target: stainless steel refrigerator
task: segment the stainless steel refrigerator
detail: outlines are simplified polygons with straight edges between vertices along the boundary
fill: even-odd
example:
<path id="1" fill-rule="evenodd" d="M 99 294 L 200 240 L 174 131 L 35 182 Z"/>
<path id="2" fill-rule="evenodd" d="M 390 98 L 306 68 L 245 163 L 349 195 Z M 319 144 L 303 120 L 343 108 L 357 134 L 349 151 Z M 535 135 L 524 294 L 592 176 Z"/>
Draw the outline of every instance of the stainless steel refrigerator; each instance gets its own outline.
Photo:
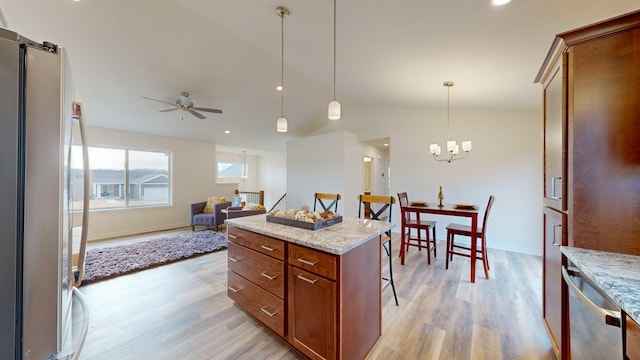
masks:
<path id="1" fill-rule="evenodd" d="M 81 103 L 74 101 L 71 75 L 65 49 L 50 43 L 36 43 L 9 30 L 0 27 L 0 187 L 2 194 L 0 205 L 0 359 L 76 359 L 83 344 L 88 322 L 88 310 L 81 294 L 75 287 L 82 279 L 88 219 L 88 185 L 86 145 L 81 147 L 84 135 Z M 78 312 L 84 316 L 81 329 L 71 329 L 73 304 L 78 304 L 85 310 Z M 81 154 L 84 171 L 73 170 L 72 160 Z M 80 240 L 73 233 L 81 233 Z"/>

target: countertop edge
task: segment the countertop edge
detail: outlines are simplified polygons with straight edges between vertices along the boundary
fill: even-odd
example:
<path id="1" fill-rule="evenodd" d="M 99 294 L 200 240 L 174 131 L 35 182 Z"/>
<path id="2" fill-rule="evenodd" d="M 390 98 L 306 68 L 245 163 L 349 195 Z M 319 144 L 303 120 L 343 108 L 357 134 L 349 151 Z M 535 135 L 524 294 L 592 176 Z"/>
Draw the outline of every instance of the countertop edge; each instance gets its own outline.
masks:
<path id="1" fill-rule="evenodd" d="M 242 218 L 224 220 L 228 227 L 229 226 L 261 234 L 292 243 L 304 246 L 336 255 L 342 255 L 393 228 L 396 225 L 392 223 L 384 223 L 389 225 L 364 235 L 359 239 L 346 245 L 338 247 L 329 245 L 325 243 L 321 244 L 311 241 L 298 238 L 262 227 L 255 227 L 237 220 Z M 315 230 L 310 230 L 298 228 L 292 229 L 292 226 L 275 223 L 269 223 L 269 227 L 275 229 L 279 229 L 298 232 L 311 232 L 308 234 L 313 234 L 317 232 L 335 230 L 337 226 L 347 226 L 344 224 L 337 224 L 323 229 Z M 264 217 L 264 215 L 255 215 L 255 217 Z"/>
<path id="2" fill-rule="evenodd" d="M 612 269 L 611 264 L 596 264 L 584 259 L 584 255 L 595 256 L 602 260 L 604 256 L 613 257 L 630 261 L 640 261 L 640 256 L 613 253 L 565 246 L 561 246 L 561 252 L 608 296 L 615 301 L 618 306 L 635 321 L 640 323 L 640 298 L 631 298 L 630 292 L 619 289 L 623 286 L 620 282 L 630 283 L 626 286 L 636 285 L 640 292 L 640 286 L 637 285 L 638 280 L 628 277 L 620 275 L 621 272 Z M 601 268 L 606 268 L 604 271 L 609 270 L 618 272 L 614 275 L 604 274 Z"/>

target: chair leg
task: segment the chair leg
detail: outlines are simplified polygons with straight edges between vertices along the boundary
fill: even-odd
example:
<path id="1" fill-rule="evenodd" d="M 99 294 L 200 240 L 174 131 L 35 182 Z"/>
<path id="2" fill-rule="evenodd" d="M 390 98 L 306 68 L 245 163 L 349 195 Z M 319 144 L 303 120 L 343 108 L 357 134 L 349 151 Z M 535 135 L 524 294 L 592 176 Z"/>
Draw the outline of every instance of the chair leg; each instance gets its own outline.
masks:
<path id="1" fill-rule="evenodd" d="M 483 237 L 481 244 L 481 248 L 483 265 L 485 276 L 488 280 L 489 278 L 488 271 L 489 267 L 488 264 L 487 253 L 485 245 L 484 239 Z"/>
<path id="2" fill-rule="evenodd" d="M 401 265 L 404 265 L 405 255 L 405 253 L 406 249 L 405 250 L 406 239 L 405 241 L 406 234 L 404 230 L 404 228 L 401 233 L 401 240 L 400 251 Z"/>
<path id="3" fill-rule="evenodd" d="M 485 250 L 485 254 L 483 256 L 486 260 L 487 265 L 486 263 L 487 269 L 491 270 L 490 269 L 487 253 L 486 241 L 484 237 L 483 237 L 482 241 L 483 245 L 483 249 Z"/>
<path id="4" fill-rule="evenodd" d="M 433 239 L 434 249 L 434 258 L 438 257 L 437 256 L 437 252 L 436 237 L 436 228 L 434 223 L 432 230 Z"/>
<path id="5" fill-rule="evenodd" d="M 451 242 L 451 238 L 452 234 L 448 231 L 447 233 L 446 244 L 446 254 L 445 269 L 448 269 L 449 262 L 450 260 Z"/>
<path id="6" fill-rule="evenodd" d="M 427 257 L 427 261 L 428 265 L 430 265 L 431 255 L 430 242 L 430 238 L 428 229 L 425 229 L 426 237 L 426 245 Z"/>
<path id="7" fill-rule="evenodd" d="M 390 240 L 386 242 L 387 246 L 382 245 L 384 247 L 388 257 L 389 261 L 389 277 L 388 281 L 390 282 L 392 289 L 396 306 L 399 306 L 399 304 L 397 296 L 394 282 L 393 278 L 392 263 L 392 251 L 391 236 L 389 236 Z"/>

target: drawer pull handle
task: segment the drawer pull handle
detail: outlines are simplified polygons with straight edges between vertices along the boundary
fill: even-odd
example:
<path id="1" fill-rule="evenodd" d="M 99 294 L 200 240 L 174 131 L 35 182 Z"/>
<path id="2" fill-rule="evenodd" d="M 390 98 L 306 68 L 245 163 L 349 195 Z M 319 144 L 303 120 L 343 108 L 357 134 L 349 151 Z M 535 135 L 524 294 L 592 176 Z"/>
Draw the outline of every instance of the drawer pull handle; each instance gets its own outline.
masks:
<path id="1" fill-rule="evenodd" d="M 272 252 L 276 250 L 275 249 L 267 246 L 265 245 L 261 245 L 261 248 L 268 251 Z"/>
<path id="2" fill-rule="evenodd" d="M 235 293 L 237 293 L 243 289 L 241 288 L 239 288 L 237 289 L 231 286 L 228 286 L 228 289 Z"/>
<path id="3" fill-rule="evenodd" d="M 241 260 L 240 259 L 236 259 L 230 256 L 228 256 L 228 259 L 233 262 L 237 262 Z"/>
<path id="4" fill-rule="evenodd" d="M 228 237 L 233 239 L 237 239 L 238 237 L 234 235 L 230 234 L 228 234 Z"/>
<path id="5" fill-rule="evenodd" d="M 267 273 L 263 272 L 262 271 L 261 275 L 266 278 L 270 280 L 275 280 L 277 277 L 277 275 L 275 276 L 268 275 Z"/>
<path id="6" fill-rule="evenodd" d="M 312 280 L 305 277 L 301 274 L 300 273 L 297 277 L 302 280 L 312 284 L 315 284 L 318 280 L 317 278 Z"/>
<path id="7" fill-rule="evenodd" d="M 276 311 L 272 313 L 267 310 L 265 305 L 264 307 L 263 305 L 260 310 L 264 313 L 270 317 L 272 317 L 276 316 L 278 312 Z"/>
<path id="8" fill-rule="evenodd" d="M 315 266 L 318 262 L 319 261 L 313 262 L 309 261 L 299 257 L 297 260 L 302 263 L 310 266 Z"/>

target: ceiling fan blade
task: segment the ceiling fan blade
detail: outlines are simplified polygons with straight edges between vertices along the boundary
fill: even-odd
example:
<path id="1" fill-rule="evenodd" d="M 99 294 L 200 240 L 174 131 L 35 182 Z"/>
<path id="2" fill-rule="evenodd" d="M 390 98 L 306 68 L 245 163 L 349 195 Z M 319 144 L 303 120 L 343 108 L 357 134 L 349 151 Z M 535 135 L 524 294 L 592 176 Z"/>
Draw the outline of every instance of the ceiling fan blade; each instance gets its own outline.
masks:
<path id="1" fill-rule="evenodd" d="M 203 115 L 199 113 L 192 109 L 187 111 L 189 111 L 189 112 L 200 119 L 205 119 L 207 118 Z"/>
<path id="2" fill-rule="evenodd" d="M 179 107 L 174 107 L 176 108 L 167 109 L 159 110 L 159 112 L 167 112 L 179 110 Z"/>
<path id="3" fill-rule="evenodd" d="M 222 110 L 218 109 L 205 108 L 195 107 L 192 109 L 200 111 L 216 113 L 221 114 L 223 113 Z"/>
<path id="4" fill-rule="evenodd" d="M 171 105 L 176 107 L 180 107 L 177 104 L 164 101 L 147 97 L 143 96 L 140 97 L 142 98 L 158 102 Z"/>

